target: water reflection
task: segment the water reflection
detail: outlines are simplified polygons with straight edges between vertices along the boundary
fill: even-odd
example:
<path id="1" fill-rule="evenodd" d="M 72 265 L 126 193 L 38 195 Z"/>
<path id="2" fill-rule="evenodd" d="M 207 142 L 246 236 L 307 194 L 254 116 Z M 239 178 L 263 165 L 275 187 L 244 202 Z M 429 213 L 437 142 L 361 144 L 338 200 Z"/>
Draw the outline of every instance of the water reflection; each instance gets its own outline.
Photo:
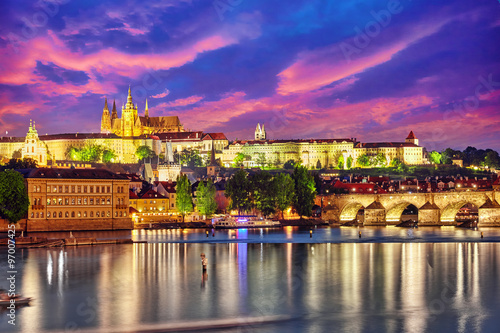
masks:
<path id="1" fill-rule="evenodd" d="M 463 332 L 476 331 L 495 331 L 496 315 L 500 309 L 499 263 L 500 243 L 426 243 L 266 244 L 236 243 L 218 244 L 156 243 L 113 246 L 79 247 L 60 249 L 33 249 L 23 252 L 22 276 L 17 285 L 23 293 L 37 299 L 32 306 L 19 309 L 17 327 L 9 326 L 4 318 L 0 323 L 0 331 L 38 332 L 45 330 L 101 329 L 106 331 L 112 328 L 133 330 L 158 322 L 163 328 L 173 323 L 238 317 L 288 314 L 294 317 L 294 321 L 251 327 L 256 331 L 328 331 L 333 327 L 341 331 L 357 332 L 374 331 L 393 332 L 406 331 L 413 332 L 447 330 Z M 200 262 L 200 253 L 206 253 L 209 268 L 204 276 Z M 246 237 L 243 230 L 236 237 Z M 0 269 L 4 271 L 4 257 Z"/>

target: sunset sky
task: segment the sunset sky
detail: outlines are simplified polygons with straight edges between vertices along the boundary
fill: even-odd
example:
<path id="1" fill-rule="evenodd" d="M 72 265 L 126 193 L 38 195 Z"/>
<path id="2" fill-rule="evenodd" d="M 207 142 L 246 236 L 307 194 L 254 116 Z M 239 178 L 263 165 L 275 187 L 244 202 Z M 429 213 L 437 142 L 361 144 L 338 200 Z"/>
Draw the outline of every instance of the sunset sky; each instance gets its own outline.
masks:
<path id="1" fill-rule="evenodd" d="M 120 115 L 129 85 L 142 116 L 147 96 L 150 116 L 177 115 L 187 129 L 209 132 L 224 132 L 229 139 L 251 139 L 257 122 L 264 123 L 270 139 L 354 137 L 363 142 L 386 141 L 403 141 L 411 129 L 428 150 L 450 147 L 462 150 L 469 145 L 500 151 L 500 6 L 499 0 L 381 1 L 271 1 L 267 0 L 151 1 L 54 0 L 48 1 L 6 0 L 0 6 L 0 132 L 2 136 L 24 136 L 32 118 L 39 133 L 98 132 L 105 97 L 116 102 Z"/>

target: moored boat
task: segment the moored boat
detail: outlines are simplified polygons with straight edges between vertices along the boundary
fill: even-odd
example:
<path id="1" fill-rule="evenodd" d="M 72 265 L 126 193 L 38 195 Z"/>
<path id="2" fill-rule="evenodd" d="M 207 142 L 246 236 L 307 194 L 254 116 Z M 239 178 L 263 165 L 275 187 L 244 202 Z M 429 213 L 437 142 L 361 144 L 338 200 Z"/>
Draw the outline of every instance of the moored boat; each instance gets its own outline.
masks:
<path id="1" fill-rule="evenodd" d="M 243 216 L 239 216 L 228 216 L 220 218 L 214 220 L 213 223 L 214 228 L 221 229 L 244 228 L 259 228 L 278 227 L 282 227 L 279 221 L 262 218 L 252 215 Z"/>
<path id="2" fill-rule="evenodd" d="M 27 305 L 31 302 L 32 298 L 28 297 L 22 297 L 22 296 L 18 294 L 11 296 L 9 296 L 6 290 L 2 289 L 0 289 L 0 307 L 4 307 L 11 306 L 9 305 L 13 304 L 16 306 Z"/>

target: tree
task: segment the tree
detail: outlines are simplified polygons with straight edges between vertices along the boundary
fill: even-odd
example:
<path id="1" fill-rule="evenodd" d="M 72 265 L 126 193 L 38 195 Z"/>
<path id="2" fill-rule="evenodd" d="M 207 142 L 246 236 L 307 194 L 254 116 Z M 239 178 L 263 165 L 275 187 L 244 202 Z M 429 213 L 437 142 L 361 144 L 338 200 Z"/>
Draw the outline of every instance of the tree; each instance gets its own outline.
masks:
<path id="1" fill-rule="evenodd" d="M 280 173 L 274 177 L 273 181 L 274 185 L 273 187 L 275 190 L 276 207 L 281 213 L 281 218 L 284 219 L 284 214 L 283 212 L 287 209 L 293 204 L 295 195 L 294 181 L 290 175 L 286 173 Z"/>
<path id="2" fill-rule="evenodd" d="M 339 155 L 337 162 L 337 166 L 339 170 L 340 169 L 343 170 L 344 168 L 344 164 L 345 160 L 343 155 L 341 155 L 343 154 Z"/>
<path id="3" fill-rule="evenodd" d="M 250 177 L 251 189 L 251 196 L 254 207 L 263 213 L 263 215 L 267 217 L 269 215 L 275 213 L 276 208 L 274 184 L 272 175 L 264 171 L 256 173 Z"/>
<path id="4" fill-rule="evenodd" d="M 363 167 L 367 167 L 371 165 L 370 157 L 364 153 L 357 158 L 357 164 Z"/>
<path id="5" fill-rule="evenodd" d="M 263 169 L 266 166 L 267 162 L 267 161 L 266 157 L 264 153 L 258 153 L 256 159 L 256 163 L 262 167 Z"/>
<path id="6" fill-rule="evenodd" d="M 113 150 L 109 149 L 104 149 L 102 153 L 102 160 L 104 163 L 115 162 L 117 158 L 117 155 Z"/>
<path id="7" fill-rule="evenodd" d="M 283 168 L 289 170 L 291 170 L 295 168 L 296 164 L 296 162 L 292 159 L 288 160 L 288 161 L 284 163 Z"/>
<path id="8" fill-rule="evenodd" d="M 402 163 L 400 159 L 399 158 L 395 158 L 393 159 L 392 159 L 390 163 L 390 167 L 399 168 L 399 167 Z"/>
<path id="9" fill-rule="evenodd" d="M 201 180 L 197 188 L 197 201 L 198 211 L 207 218 L 210 218 L 215 212 L 217 208 L 217 203 L 215 199 L 216 193 L 216 189 L 211 179 L 206 184 Z"/>
<path id="10" fill-rule="evenodd" d="M 176 191 L 176 205 L 178 209 L 182 216 L 182 222 L 184 223 L 185 219 L 185 215 L 193 211 L 193 204 L 191 192 L 191 186 L 186 174 L 182 175 L 178 176 L 177 180 Z"/>
<path id="11" fill-rule="evenodd" d="M 23 176 L 19 173 L 13 170 L 6 170 L 1 172 L 0 173 L 0 216 L 5 219 L 6 219 L 12 223 L 15 223 L 28 213 L 29 204 L 30 204 L 24 182 Z"/>
<path id="12" fill-rule="evenodd" d="M 431 162 L 431 163 L 438 164 L 440 164 L 442 158 L 441 153 L 438 152 L 434 150 L 429 154 L 429 158 Z"/>
<path id="13" fill-rule="evenodd" d="M 153 152 L 151 148 L 150 147 L 146 145 L 142 145 L 137 148 L 135 153 L 137 157 L 139 160 L 143 160 L 147 158 L 149 158 L 153 156 Z"/>
<path id="14" fill-rule="evenodd" d="M 297 165 L 294 170 L 293 177 L 295 185 L 295 198 L 293 206 L 302 220 L 302 216 L 311 216 L 312 208 L 314 204 L 314 200 L 316 195 L 314 178 L 308 172 L 307 168 L 301 165 Z"/>
<path id="15" fill-rule="evenodd" d="M 231 199 L 231 203 L 230 201 L 229 209 L 237 209 L 239 214 L 241 214 L 241 211 L 249 210 L 251 207 L 250 193 L 251 189 L 251 185 L 244 170 L 239 170 L 227 181 L 225 189 L 225 196 Z"/>
<path id="16" fill-rule="evenodd" d="M 35 160 L 31 158 L 25 157 L 21 160 L 22 159 L 10 159 L 8 163 L 2 168 L 4 169 L 24 169 L 37 168 L 38 164 L 36 160 Z"/>
<path id="17" fill-rule="evenodd" d="M 484 165 L 489 167 L 490 168 L 498 168 L 498 167 L 500 163 L 500 158 L 498 152 L 492 150 L 488 150 L 488 151 L 486 154 L 484 161 Z"/>
<path id="18" fill-rule="evenodd" d="M 372 165 L 379 166 L 379 167 L 383 167 L 387 164 L 387 160 L 385 154 L 383 153 L 378 153 L 377 155 L 373 157 Z"/>
<path id="19" fill-rule="evenodd" d="M 234 158 L 233 163 L 233 167 L 239 167 L 243 165 L 243 161 L 245 160 L 245 155 L 242 153 L 238 153 L 236 157 Z"/>
<path id="20" fill-rule="evenodd" d="M 174 155 L 174 159 L 180 164 L 183 166 L 186 166 L 191 168 L 204 166 L 203 165 L 203 160 L 200 155 L 198 150 L 194 149 L 185 149 L 180 152 L 176 152 Z"/>
<path id="21" fill-rule="evenodd" d="M 347 169 L 351 169 L 353 161 L 353 159 L 350 155 L 347 159 L 346 165 Z"/>

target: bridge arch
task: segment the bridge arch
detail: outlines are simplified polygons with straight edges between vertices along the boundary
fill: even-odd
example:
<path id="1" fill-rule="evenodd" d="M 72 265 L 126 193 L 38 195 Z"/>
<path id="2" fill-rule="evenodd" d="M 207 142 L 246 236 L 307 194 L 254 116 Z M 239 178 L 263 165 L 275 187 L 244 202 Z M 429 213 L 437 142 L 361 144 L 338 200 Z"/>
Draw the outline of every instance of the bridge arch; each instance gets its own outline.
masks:
<path id="1" fill-rule="evenodd" d="M 352 202 L 354 203 L 349 203 L 344 206 L 340 214 L 340 221 L 343 222 L 355 220 L 360 209 L 364 208 L 363 204 L 356 202 Z"/>
<path id="2" fill-rule="evenodd" d="M 455 222 L 455 219 L 457 214 L 462 207 L 468 204 L 472 205 L 476 207 L 480 207 L 475 202 L 468 200 L 459 200 L 461 201 L 454 202 L 447 205 L 441 212 L 441 216 L 440 221 L 443 222 Z"/>
<path id="3" fill-rule="evenodd" d="M 418 213 L 419 206 L 411 202 L 407 201 L 403 201 L 396 204 L 387 210 L 386 215 L 386 222 L 399 222 L 403 213 L 403 212 L 406 208 L 410 206 L 414 206 L 417 210 Z"/>

